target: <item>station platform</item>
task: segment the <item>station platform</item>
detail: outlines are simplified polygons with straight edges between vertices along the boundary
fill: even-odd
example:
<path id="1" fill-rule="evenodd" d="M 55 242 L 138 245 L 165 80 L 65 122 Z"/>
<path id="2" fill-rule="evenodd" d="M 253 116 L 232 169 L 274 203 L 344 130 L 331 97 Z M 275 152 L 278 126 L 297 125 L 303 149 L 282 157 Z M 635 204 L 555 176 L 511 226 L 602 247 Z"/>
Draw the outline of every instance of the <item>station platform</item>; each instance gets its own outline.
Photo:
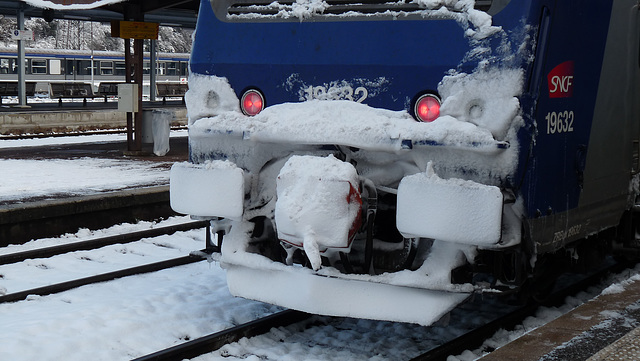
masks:
<path id="1" fill-rule="evenodd" d="M 608 288 L 599 296 L 556 319 L 534 330 L 482 357 L 481 361 L 514 360 L 523 361 L 580 360 L 595 361 L 608 360 L 625 361 L 640 360 L 640 277 L 630 278 L 624 286 L 615 285 Z"/>
<path id="2" fill-rule="evenodd" d="M 34 103 L 24 107 L 17 108 L 10 105 L 0 105 L 0 135 L 6 135 L 48 133 L 58 133 L 93 130 L 126 128 L 127 120 L 127 114 L 117 110 L 117 102 L 90 101 L 84 105 L 80 102 L 65 102 L 59 105 L 55 103 Z M 175 126 L 187 124 L 187 115 L 185 106 L 179 101 L 170 101 L 165 103 L 159 102 L 143 102 L 143 113 L 147 111 L 160 110 L 173 113 L 171 124 Z"/>
<path id="3" fill-rule="evenodd" d="M 186 161 L 188 157 L 188 141 L 186 129 L 180 136 L 175 136 L 173 130 L 170 139 L 170 149 L 166 155 L 158 157 L 153 154 L 153 144 L 147 143 L 142 143 L 142 151 L 136 155 L 132 155 L 128 152 L 126 138 L 126 134 L 122 133 L 119 139 L 113 140 L 94 139 L 91 135 L 84 135 L 74 136 L 78 141 L 69 142 L 64 138 L 72 138 L 62 135 L 40 145 L 20 146 L 21 142 L 28 145 L 30 140 L 16 141 L 10 138 L 4 139 L 0 136 L 0 159 L 30 159 L 34 158 L 45 159 L 68 159 L 81 157 L 130 159 L 134 161 L 141 160 L 145 161 L 164 162 Z M 2 147 L 2 142 L 13 142 L 11 146 Z"/>
<path id="4" fill-rule="evenodd" d="M 173 132 L 169 140 L 170 150 L 165 156 L 153 155 L 153 144 L 143 144 L 142 152 L 128 153 L 126 134 L 106 135 L 90 135 L 41 139 L 5 140 L 0 139 L 0 167 L 3 171 L 0 177 L 0 245 L 24 243 L 32 239 L 57 235 L 76 231 L 80 228 L 97 229 L 107 227 L 113 224 L 155 219 L 176 214 L 169 207 L 169 174 L 171 166 L 176 162 L 182 162 L 188 160 L 188 144 L 187 131 Z"/>

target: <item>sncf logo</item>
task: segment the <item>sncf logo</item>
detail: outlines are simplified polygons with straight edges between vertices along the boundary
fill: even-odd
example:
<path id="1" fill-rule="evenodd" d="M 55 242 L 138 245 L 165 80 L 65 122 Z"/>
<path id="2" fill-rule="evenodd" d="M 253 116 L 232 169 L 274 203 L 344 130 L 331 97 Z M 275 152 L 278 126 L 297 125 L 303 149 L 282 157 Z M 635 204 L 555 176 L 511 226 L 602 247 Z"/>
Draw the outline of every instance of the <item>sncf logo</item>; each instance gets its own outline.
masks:
<path id="1" fill-rule="evenodd" d="M 574 61 L 567 61 L 556 66 L 548 75 L 549 98 L 563 98 L 572 97 L 573 93 L 574 67 Z"/>

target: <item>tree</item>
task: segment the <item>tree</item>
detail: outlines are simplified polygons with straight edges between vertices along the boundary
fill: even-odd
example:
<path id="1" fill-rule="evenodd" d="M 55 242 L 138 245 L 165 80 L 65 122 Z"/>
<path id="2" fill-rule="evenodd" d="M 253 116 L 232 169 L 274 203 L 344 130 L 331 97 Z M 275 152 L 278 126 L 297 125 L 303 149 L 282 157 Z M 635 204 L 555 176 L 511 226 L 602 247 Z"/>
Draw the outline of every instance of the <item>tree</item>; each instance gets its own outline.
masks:
<path id="1" fill-rule="evenodd" d="M 55 20 L 48 22 L 40 18 L 33 18 L 25 21 L 25 29 L 34 31 L 34 41 L 27 44 L 28 47 L 58 49 L 68 49 L 116 51 L 124 51 L 124 43 L 121 39 L 111 37 L 111 29 L 110 24 L 72 20 Z M 174 52 L 187 53 L 191 51 L 192 35 L 193 31 L 187 29 L 167 27 L 162 26 L 159 31 L 158 50 L 162 52 Z M 1 16 L 0 21 L 0 46 L 15 47 L 17 43 L 10 38 L 11 32 L 17 28 L 17 20 Z"/>

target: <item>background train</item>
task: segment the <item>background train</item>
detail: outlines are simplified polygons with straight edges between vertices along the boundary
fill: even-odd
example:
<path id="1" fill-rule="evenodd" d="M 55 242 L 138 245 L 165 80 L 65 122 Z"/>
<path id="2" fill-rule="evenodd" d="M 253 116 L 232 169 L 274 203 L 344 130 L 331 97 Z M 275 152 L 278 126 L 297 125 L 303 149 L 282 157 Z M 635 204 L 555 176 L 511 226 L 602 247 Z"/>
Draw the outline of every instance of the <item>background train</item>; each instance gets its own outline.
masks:
<path id="1" fill-rule="evenodd" d="M 92 83 L 96 92 L 100 82 L 116 82 L 125 80 L 125 67 L 124 54 L 119 52 L 105 51 L 75 50 L 27 48 L 25 52 L 25 66 L 26 82 L 36 82 L 36 93 L 47 95 L 48 89 L 48 84 L 52 82 L 69 82 Z M 179 53 L 158 53 L 156 66 L 157 82 L 186 82 L 188 75 L 188 64 L 189 54 Z M 0 81 L 17 81 L 17 48 L 0 48 Z M 145 88 L 144 94 L 148 94 L 148 89 L 150 69 L 150 54 L 145 52 L 143 69 Z"/>
<path id="2" fill-rule="evenodd" d="M 173 165 L 171 176 L 171 200 L 174 210 L 211 221 L 221 247 L 220 264 L 226 268 L 231 294 L 315 313 L 430 324 L 474 293 L 489 292 L 522 297 L 544 297 L 561 271 L 593 268 L 607 253 L 637 257 L 640 246 L 636 239 L 640 161 L 640 31 L 637 0 L 598 1 L 587 5 L 555 0 L 432 1 L 276 2 L 268 1 L 202 0 L 190 63 L 190 88 L 186 98 L 189 117 L 190 162 Z"/>

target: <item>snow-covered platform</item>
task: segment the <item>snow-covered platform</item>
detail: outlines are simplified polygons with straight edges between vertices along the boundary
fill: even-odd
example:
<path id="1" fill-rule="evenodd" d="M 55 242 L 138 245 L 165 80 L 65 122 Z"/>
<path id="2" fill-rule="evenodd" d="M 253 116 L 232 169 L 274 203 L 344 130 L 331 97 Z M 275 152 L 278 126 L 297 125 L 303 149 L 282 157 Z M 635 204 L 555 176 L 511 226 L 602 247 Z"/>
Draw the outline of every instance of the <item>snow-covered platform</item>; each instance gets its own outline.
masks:
<path id="1" fill-rule="evenodd" d="M 188 160 L 186 130 L 170 136 L 170 152 L 160 158 L 149 152 L 139 156 L 126 156 L 126 134 L 108 135 L 93 135 L 39 139 L 15 140 L 0 139 L 0 244 L 23 242 L 35 237 L 75 231 L 80 227 L 94 229 L 107 226 L 113 216 L 105 216 L 117 210 L 121 223 L 173 214 L 169 206 L 169 169 L 174 162 Z M 80 215 L 92 214 L 87 218 Z"/>
<path id="2" fill-rule="evenodd" d="M 101 134 L 51 137 L 38 139 L 5 139 L 0 136 L 0 168 L 2 172 L 0 179 L 0 206 L 11 204 L 61 198 L 152 186 L 169 186 L 169 168 L 176 162 L 182 162 L 188 160 L 187 130 L 170 133 L 169 152 L 164 156 L 155 156 L 152 152 L 153 144 L 143 144 L 143 149 L 148 151 L 138 156 L 127 155 L 127 141 L 126 134 Z"/>
<path id="3" fill-rule="evenodd" d="M 549 323 L 530 332 L 480 359 L 486 361 L 501 360 L 516 360 L 520 361 L 535 360 L 587 360 L 591 361 L 610 360 L 640 360 L 640 279 L 632 277 L 627 284 L 610 286 L 598 297 L 580 306 Z"/>

